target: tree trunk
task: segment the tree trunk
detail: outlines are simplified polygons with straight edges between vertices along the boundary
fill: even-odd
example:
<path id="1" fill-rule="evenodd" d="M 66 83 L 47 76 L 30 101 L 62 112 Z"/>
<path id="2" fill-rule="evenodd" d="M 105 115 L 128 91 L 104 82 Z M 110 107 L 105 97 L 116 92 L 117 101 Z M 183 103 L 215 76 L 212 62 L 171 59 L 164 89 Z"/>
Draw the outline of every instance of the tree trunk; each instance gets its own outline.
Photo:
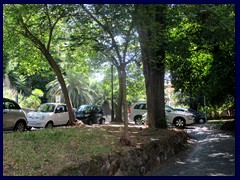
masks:
<path id="1" fill-rule="evenodd" d="M 72 105 L 71 101 L 69 97 L 66 85 L 60 69 L 49 52 L 45 47 L 44 45 L 41 45 L 40 48 L 41 51 L 48 61 L 51 67 L 55 73 L 61 86 L 61 89 L 63 93 L 68 110 L 69 116 L 69 124 L 67 125 L 74 125 L 75 123 L 75 116 Z"/>
<path id="2" fill-rule="evenodd" d="M 21 32 L 21 34 L 32 42 L 42 53 L 45 56 L 51 67 L 55 73 L 61 86 L 62 91 L 65 99 L 68 110 L 69 116 L 69 125 L 74 125 L 75 119 L 75 113 L 74 115 L 72 104 L 68 94 L 67 88 L 60 69 L 56 62 L 54 60 L 50 53 L 50 46 L 51 34 L 52 36 L 54 25 L 50 30 L 49 35 L 49 39 L 47 47 L 33 34 L 29 31 L 28 27 L 24 22 L 22 17 L 21 17 L 18 19 L 21 26 L 23 27 L 24 31 L 25 32 Z M 55 25 L 57 22 L 56 20 L 56 22 Z"/>
<path id="3" fill-rule="evenodd" d="M 166 15 L 165 12 L 166 5 L 136 5 L 138 12 L 138 17 L 140 21 L 138 21 L 138 30 L 140 41 L 142 57 L 143 66 L 145 79 L 147 100 L 148 114 L 148 123 L 149 127 L 153 128 L 157 127 L 158 128 L 166 128 L 165 110 L 164 89 L 164 63 L 165 59 L 164 42 L 164 20 Z M 158 24 L 158 26 L 155 25 Z"/>
<path id="4" fill-rule="evenodd" d="M 113 120 L 116 122 L 123 122 L 122 113 L 123 97 L 123 84 L 124 84 L 123 80 L 122 71 L 120 66 L 117 67 L 118 73 L 118 77 L 119 81 L 118 79 L 119 85 L 119 89 L 118 93 L 119 92 L 117 105 L 116 118 Z"/>
<path id="5" fill-rule="evenodd" d="M 124 122 L 124 138 L 129 141 L 128 126 L 128 113 L 127 108 L 126 93 L 126 68 L 124 64 L 121 65 L 122 73 L 122 91 L 123 99 L 122 97 L 123 101 L 123 106 Z"/>

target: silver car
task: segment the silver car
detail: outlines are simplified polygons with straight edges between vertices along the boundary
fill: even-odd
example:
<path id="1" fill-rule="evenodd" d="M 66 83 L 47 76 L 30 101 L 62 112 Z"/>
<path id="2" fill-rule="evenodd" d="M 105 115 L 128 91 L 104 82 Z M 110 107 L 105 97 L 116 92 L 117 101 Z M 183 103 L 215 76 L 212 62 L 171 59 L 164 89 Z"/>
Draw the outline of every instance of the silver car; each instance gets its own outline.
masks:
<path id="1" fill-rule="evenodd" d="M 27 121 L 26 114 L 16 102 L 12 100 L 7 98 L 3 98 L 3 130 L 8 130 L 21 131 L 25 131 L 27 126 Z"/>

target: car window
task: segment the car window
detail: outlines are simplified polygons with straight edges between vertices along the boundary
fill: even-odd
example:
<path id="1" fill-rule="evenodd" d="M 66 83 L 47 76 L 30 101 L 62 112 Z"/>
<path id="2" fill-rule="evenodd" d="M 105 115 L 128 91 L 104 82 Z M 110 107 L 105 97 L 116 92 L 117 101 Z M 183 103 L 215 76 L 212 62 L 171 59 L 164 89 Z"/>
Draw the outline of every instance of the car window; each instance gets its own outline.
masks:
<path id="1" fill-rule="evenodd" d="M 4 102 L 3 103 L 3 109 L 21 109 L 19 105 L 17 103 L 10 101 L 6 101 Z"/>
<path id="2" fill-rule="evenodd" d="M 41 112 L 54 112 L 55 106 L 54 104 L 43 104 L 39 106 L 36 111 Z"/>
<path id="3" fill-rule="evenodd" d="M 96 106 L 95 106 L 93 110 L 94 110 L 95 113 L 101 113 L 102 111 L 100 107 Z"/>
<path id="4" fill-rule="evenodd" d="M 82 105 L 78 108 L 77 112 L 90 113 L 92 108 L 92 106 L 88 105 Z"/>
<path id="5" fill-rule="evenodd" d="M 169 106 L 165 106 L 165 111 L 173 111 L 173 109 Z"/>
<path id="6" fill-rule="evenodd" d="M 62 105 L 58 105 L 56 109 L 56 112 L 59 113 L 66 112 L 66 107 Z"/>
<path id="7" fill-rule="evenodd" d="M 185 112 L 184 111 L 186 110 L 182 109 L 175 108 L 174 110 L 179 111 Z"/>
<path id="8" fill-rule="evenodd" d="M 145 103 L 141 103 L 143 104 L 138 104 L 134 106 L 134 109 L 138 109 L 147 110 L 147 104 Z"/>
<path id="9" fill-rule="evenodd" d="M 63 105 L 64 109 L 64 112 L 68 112 L 67 106 L 65 105 Z"/>

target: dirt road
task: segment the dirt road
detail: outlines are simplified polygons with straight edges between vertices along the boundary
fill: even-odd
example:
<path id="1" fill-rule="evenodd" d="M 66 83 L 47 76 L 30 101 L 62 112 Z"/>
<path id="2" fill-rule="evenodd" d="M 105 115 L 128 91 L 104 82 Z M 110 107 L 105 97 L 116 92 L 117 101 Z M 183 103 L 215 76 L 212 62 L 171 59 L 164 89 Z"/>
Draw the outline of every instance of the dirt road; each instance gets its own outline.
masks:
<path id="1" fill-rule="evenodd" d="M 192 137 L 191 141 L 192 145 L 190 149 L 186 151 L 181 153 L 175 157 L 171 159 L 162 166 L 157 168 L 146 176 L 235 176 L 235 134 L 214 129 L 210 129 L 206 126 L 210 126 L 208 124 L 202 125 L 192 126 L 185 129 Z"/>

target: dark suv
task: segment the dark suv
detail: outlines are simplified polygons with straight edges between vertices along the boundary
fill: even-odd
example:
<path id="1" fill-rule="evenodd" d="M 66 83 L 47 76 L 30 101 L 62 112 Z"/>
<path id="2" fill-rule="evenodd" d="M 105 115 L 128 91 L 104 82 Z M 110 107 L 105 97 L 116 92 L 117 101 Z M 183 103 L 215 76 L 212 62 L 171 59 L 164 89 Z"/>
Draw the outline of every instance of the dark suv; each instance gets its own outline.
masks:
<path id="1" fill-rule="evenodd" d="M 24 131 L 26 130 L 27 122 L 26 114 L 25 113 L 21 108 L 16 102 L 12 100 L 7 98 L 3 98 L 3 130 L 9 130 L 20 131 Z"/>
<path id="2" fill-rule="evenodd" d="M 77 109 L 76 114 L 76 118 L 84 123 L 89 125 L 96 124 L 105 124 L 105 120 L 102 109 L 99 106 L 95 105 L 82 105 Z"/>

